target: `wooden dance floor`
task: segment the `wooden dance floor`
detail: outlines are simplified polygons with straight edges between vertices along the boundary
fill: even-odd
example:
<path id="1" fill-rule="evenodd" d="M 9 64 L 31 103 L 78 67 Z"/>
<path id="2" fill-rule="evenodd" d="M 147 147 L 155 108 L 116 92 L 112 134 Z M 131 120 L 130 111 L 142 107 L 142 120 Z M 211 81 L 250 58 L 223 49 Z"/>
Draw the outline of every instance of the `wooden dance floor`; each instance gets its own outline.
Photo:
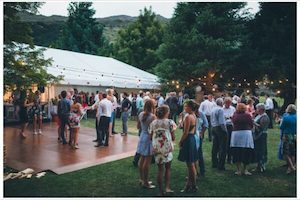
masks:
<path id="1" fill-rule="evenodd" d="M 62 174 L 101 164 L 133 156 L 135 153 L 138 141 L 138 137 L 129 135 L 125 137 L 123 137 L 119 134 L 110 137 L 109 147 L 93 147 L 97 143 L 92 142 L 96 136 L 95 129 L 81 127 L 79 134 L 79 145 L 80 149 L 74 150 L 68 145 L 63 145 L 57 141 L 57 127 L 55 123 L 47 123 L 43 125 L 43 135 L 33 135 L 31 125 L 27 129 L 27 139 L 22 139 L 19 134 L 20 131 L 19 126 L 7 127 L 4 128 L 4 143 L 6 146 L 6 162 L 8 166 L 17 170 L 23 170 L 27 168 L 31 168 L 38 172 L 47 170 L 51 170 L 57 174 Z"/>

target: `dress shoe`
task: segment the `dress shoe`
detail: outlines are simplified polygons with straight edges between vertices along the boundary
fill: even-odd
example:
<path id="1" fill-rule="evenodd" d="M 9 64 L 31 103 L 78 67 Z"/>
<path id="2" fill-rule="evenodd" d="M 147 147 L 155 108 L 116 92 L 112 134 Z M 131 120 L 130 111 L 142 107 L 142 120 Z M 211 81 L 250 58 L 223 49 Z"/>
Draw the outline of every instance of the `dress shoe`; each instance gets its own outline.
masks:
<path id="1" fill-rule="evenodd" d="M 98 140 L 96 139 L 94 140 L 92 141 L 94 142 L 98 142 Z"/>
<path id="2" fill-rule="evenodd" d="M 104 145 L 102 144 L 99 144 L 95 145 L 95 147 L 99 147 Z"/>

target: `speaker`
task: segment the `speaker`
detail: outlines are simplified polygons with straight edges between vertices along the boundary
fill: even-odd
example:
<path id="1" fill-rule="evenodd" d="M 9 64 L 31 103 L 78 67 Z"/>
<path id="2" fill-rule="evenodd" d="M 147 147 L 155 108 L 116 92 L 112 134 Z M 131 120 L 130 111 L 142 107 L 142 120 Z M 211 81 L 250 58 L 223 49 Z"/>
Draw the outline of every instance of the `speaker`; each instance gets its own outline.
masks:
<path id="1" fill-rule="evenodd" d="M 44 93 L 45 91 L 45 87 L 43 86 L 39 86 L 38 89 L 41 93 Z"/>

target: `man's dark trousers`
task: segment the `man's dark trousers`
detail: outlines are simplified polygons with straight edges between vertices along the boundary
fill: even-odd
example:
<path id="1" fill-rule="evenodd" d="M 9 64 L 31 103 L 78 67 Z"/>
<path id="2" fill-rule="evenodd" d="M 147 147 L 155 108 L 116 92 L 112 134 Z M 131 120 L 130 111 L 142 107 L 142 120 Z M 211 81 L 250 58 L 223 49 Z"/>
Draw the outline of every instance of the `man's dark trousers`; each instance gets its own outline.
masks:
<path id="1" fill-rule="evenodd" d="M 225 164 L 227 144 L 227 133 L 223 130 L 222 130 L 221 126 L 216 126 L 218 127 L 212 127 L 213 142 L 212 151 L 212 166 L 213 168 L 217 168 L 220 170 L 225 170 Z"/>

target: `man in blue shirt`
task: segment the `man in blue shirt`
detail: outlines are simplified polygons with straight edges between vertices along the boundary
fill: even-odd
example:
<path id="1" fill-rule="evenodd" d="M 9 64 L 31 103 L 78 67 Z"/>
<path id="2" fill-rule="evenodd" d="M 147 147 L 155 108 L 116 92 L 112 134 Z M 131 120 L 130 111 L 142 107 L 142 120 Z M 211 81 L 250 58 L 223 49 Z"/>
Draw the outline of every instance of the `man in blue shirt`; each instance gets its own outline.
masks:
<path id="1" fill-rule="evenodd" d="M 226 147 L 227 139 L 227 131 L 224 113 L 223 106 L 223 99 L 219 97 L 216 101 L 217 106 L 216 106 L 212 109 L 211 118 L 212 134 L 213 138 L 212 155 L 212 166 L 213 168 L 217 168 L 220 170 L 225 170 Z"/>

